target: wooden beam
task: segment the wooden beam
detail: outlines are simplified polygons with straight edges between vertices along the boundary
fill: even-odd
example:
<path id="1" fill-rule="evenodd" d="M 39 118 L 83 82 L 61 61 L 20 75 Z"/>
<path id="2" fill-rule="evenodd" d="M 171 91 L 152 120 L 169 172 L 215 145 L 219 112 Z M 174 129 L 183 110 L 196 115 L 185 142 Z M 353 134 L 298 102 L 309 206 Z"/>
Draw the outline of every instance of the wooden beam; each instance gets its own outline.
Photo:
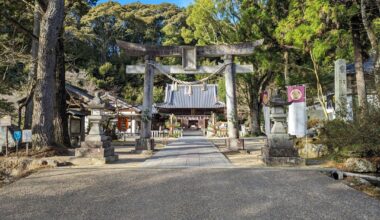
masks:
<path id="1" fill-rule="evenodd" d="M 139 44 L 116 40 L 119 47 L 127 51 L 126 56 L 143 56 L 148 55 L 154 57 L 182 57 L 182 48 L 193 48 L 193 46 L 160 46 Z M 262 45 L 264 40 L 262 39 L 254 42 L 249 42 L 227 45 L 218 45 L 200 46 L 196 46 L 197 56 L 200 57 L 220 57 L 226 55 L 246 56 L 251 55 L 256 47 Z"/>
<path id="2" fill-rule="evenodd" d="M 211 66 L 201 66 L 196 69 L 198 70 L 189 70 L 191 71 L 184 70 L 182 66 L 172 65 L 174 66 L 167 65 L 163 65 L 155 64 L 166 73 L 171 74 L 210 74 L 215 72 L 220 69 L 223 65 Z M 129 74 L 144 74 L 145 72 L 145 65 L 127 65 L 126 68 L 126 73 Z M 254 71 L 253 65 L 240 65 L 234 64 L 233 66 L 235 74 L 236 73 L 249 73 Z M 155 72 L 159 73 L 158 71 Z"/>

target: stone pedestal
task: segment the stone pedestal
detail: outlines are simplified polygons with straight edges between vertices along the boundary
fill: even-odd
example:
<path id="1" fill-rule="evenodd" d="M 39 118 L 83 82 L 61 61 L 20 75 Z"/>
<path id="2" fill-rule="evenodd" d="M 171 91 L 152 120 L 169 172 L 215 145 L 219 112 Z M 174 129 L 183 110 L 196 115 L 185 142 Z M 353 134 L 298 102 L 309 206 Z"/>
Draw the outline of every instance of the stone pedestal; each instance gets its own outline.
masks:
<path id="1" fill-rule="evenodd" d="M 271 166 L 300 166 L 305 165 L 305 160 L 299 157 L 298 152 L 293 146 L 293 140 L 284 140 L 291 137 L 282 135 L 275 135 L 272 134 L 268 136 L 268 146 L 262 148 L 262 155 L 263 161 L 266 165 Z M 291 144 L 291 146 L 288 145 Z"/>
<path id="2" fill-rule="evenodd" d="M 75 155 L 76 157 L 93 158 L 97 159 L 105 163 L 110 162 L 117 161 L 118 159 L 118 155 L 115 154 L 114 149 L 113 147 L 106 148 L 102 148 L 84 147 L 83 146 L 81 147 L 76 149 L 75 151 Z"/>
<path id="3" fill-rule="evenodd" d="M 269 166 L 300 166 L 305 165 L 305 160 L 299 157 L 298 152 L 294 147 L 294 142 L 292 137 L 287 134 L 284 124 L 286 121 L 286 115 L 284 109 L 284 107 L 287 103 L 280 98 L 279 96 L 275 96 L 271 104 L 271 113 L 270 117 L 274 122 L 271 132 L 268 136 L 268 141 L 267 146 L 262 148 L 262 158 L 264 163 Z"/>
<path id="4" fill-rule="evenodd" d="M 135 140 L 136 141 L 135 148 L 137 150 L 146 150 L 153 151 L 154 149 L 154 139 L 152 138 L 140 138 Z"/>
<path id="5" fill-rule="evenodd" d="M 94 123 L 90 116 L 90 122 L 93 123 L 91 128 L 90 133 L 90 134 L 86 136 L 85 141 L 81 143 L 81 147 L 75 149 L 75 157 L 95 158 L 105 162 L 104 163 L 108 162 L 112 162 L 118 160 L 118 155 L 115 154 L 114 148 L 111 144 L 111 138 L 102 134 L 98 133 L 98 134 L 91 133 L 91 129 L 92 131 L 94 127 L 100 127 L 100 125 L 96 123 Z"/>
<path id="6" fill-rule="evenodd" d="M 104 108 L 104 104 L 101 101 L 97 95 L 89 104 L 89 108 L 91 109 L 91 114 L 88 118 L 91 126 L 89 133 L 85 138 L 85 141 L 81 143 L 81 147 L 75 149 L 75 156 L 77 157 L 98 159 L 101 162 L 110 162 L 118 160 L 118 155 L 115 154 L 114 148 L 111 144 L 111 138 L 105 135 L 101 124 L 104 119 L 100 111 Z"/>

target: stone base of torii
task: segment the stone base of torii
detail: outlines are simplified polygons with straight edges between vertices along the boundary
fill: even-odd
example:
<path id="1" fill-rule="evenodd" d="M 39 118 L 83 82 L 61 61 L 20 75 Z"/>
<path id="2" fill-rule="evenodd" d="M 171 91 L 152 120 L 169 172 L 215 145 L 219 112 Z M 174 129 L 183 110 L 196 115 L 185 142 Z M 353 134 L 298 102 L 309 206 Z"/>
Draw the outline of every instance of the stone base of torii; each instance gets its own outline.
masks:
<path id="1" fill-rule="evenodd" d="M 126 74 L 144 74 L 144 94 L 142 114 L 142 122 L 140 138 L 136 140 L 136 150 L 154 150 L 154 141 L 151 137 L 153 94 L 153 81 L 155 73 L 155 67 L 159 67 L 160 71 L 164 70 L 166 74 L 212 74 L 223 68 L 226 88 L 226 106 L 228 137 L 229 149 L 236 151 L 239 149 L 237 116 L 237 105 L 236 94 L 235 75 L 238 73 L 246 73 L 253 72 L 253 65 L 240 65 L 234 64 L 234 56 L 247 56 L 252 54 L 255 48 L 263 43 L 263 39 L 255 42 L 243 43 L 231 45 L 195 46 L 155 46 L 138 44 L 121 41 L 116 41 L 120 48 L 126 50 L 125 56 L 145 57 L 145 65 L 129 65 L 126 69 Z M 197 57 L 223 57 L 224 61 L 224 65 L 208 66 L 197 66 Z M 182 57 L 182 66 L 162 66 L 154 62 L 156 57 Z"/>

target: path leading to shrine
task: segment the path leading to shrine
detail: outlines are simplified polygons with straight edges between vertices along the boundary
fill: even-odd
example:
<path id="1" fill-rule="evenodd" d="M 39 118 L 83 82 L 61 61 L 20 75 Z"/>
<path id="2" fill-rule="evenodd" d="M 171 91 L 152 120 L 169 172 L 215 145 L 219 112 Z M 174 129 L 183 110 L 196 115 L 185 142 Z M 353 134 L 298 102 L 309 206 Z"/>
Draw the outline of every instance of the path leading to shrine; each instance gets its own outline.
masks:
<path id="1" fill-rule="evenodd" d="M 61 168 L 41 171 L 0 189 L 0 215 L 2 220 L 13 219 L 159 219 L 165 220 L 172 219 L 312 219 L 379 219 L 380 213 L 380 202 L 370 197 L 316 171 L 273 169 L 244 169 L 238 168 L 216 169 L 203 168 L 181 169 L 126 169 L 103 167 L 96 168 Z"/>
<path id="2" fill-rule="evenodd" d="M 119 163 L 95 167 L 68 167 L 40 171 L 0 189 L 0 215 L 2 220 L 13 219 L 155 219 L 159 220 L 176 219 L 312 219 L 379 219 L 380 213 L 380 202 L 333 179 L 318 171 L 277 168 L 267 168 L 249 169 L 233 167 L 215 147 L 201 137 L 186 137 L 171 144 L 159 152 L 151 159 L 143 163 L 145 167 L 128 168 Z"/>
<path id="3" fill-rule="evenodd" d="M 216 168 L 229 168 L 233 166 L 229 161 L 211 142 L 207 141 L 204 137 L 198 136 L 194 136 L 190 137 L 184 137 L 168 145 L 163 149 L 153 155 L 153 157 L 149 159 L 142 164 L 142 167 L 151 167 L 170 168 L 193 167 Z"/>

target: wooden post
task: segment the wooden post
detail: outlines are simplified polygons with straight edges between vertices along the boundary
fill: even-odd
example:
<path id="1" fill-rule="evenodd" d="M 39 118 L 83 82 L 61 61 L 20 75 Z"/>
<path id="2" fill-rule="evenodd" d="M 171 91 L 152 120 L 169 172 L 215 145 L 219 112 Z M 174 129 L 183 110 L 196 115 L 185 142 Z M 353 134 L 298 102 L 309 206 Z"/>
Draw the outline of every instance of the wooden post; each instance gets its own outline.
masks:
<path id="1" fill-rule="evenodd" d="M 145 63 L 144 86 L 144 93 L 143 106 L 143 110 L 142 114 L 143 114 L 140 139 L 138 142 L 136 147 L 141 149 L 144 150 L 153 150 L 153 145 L 151 141 L 151 137 L 152 115 L 153 93 L 154 68 L 151 64 L 152 62 L 152 57 L 147 55 L 146 57 L 145 55 Z"/>
<path id="2" fill-rule="evenodd" d="M 230 55 L 226 55 L 224 58 L 225 63 L 233 63 L 225 68 L 225 76 L 226 96 L 226 100 L 227 120 L 229 144 L 229 148 L 232 150 L 238 150 L 238 144 L 237 140 L 238 136 L 237 121 L 236 96 L 235 77 L 233 62 L 233 57 Z"/>
<path id="3" fill-rule="evenodd" d="M 27 141 L 26 146 L 26 155 L 29 156 L 29 143 Z"/>
<path id="4" fill-rule="evenodd" d="M 5 127 L 6 131 L 6 156 L 8 156 L 8 149 L 9 145 L 8 134 L 8 126 Z"/>
<path id="5" fill-rule="evenodd" d="M 132 136 L 135 136 L 136 132 L 136 121 L 135 116 L 132 116 L 131 133 Z"/>

